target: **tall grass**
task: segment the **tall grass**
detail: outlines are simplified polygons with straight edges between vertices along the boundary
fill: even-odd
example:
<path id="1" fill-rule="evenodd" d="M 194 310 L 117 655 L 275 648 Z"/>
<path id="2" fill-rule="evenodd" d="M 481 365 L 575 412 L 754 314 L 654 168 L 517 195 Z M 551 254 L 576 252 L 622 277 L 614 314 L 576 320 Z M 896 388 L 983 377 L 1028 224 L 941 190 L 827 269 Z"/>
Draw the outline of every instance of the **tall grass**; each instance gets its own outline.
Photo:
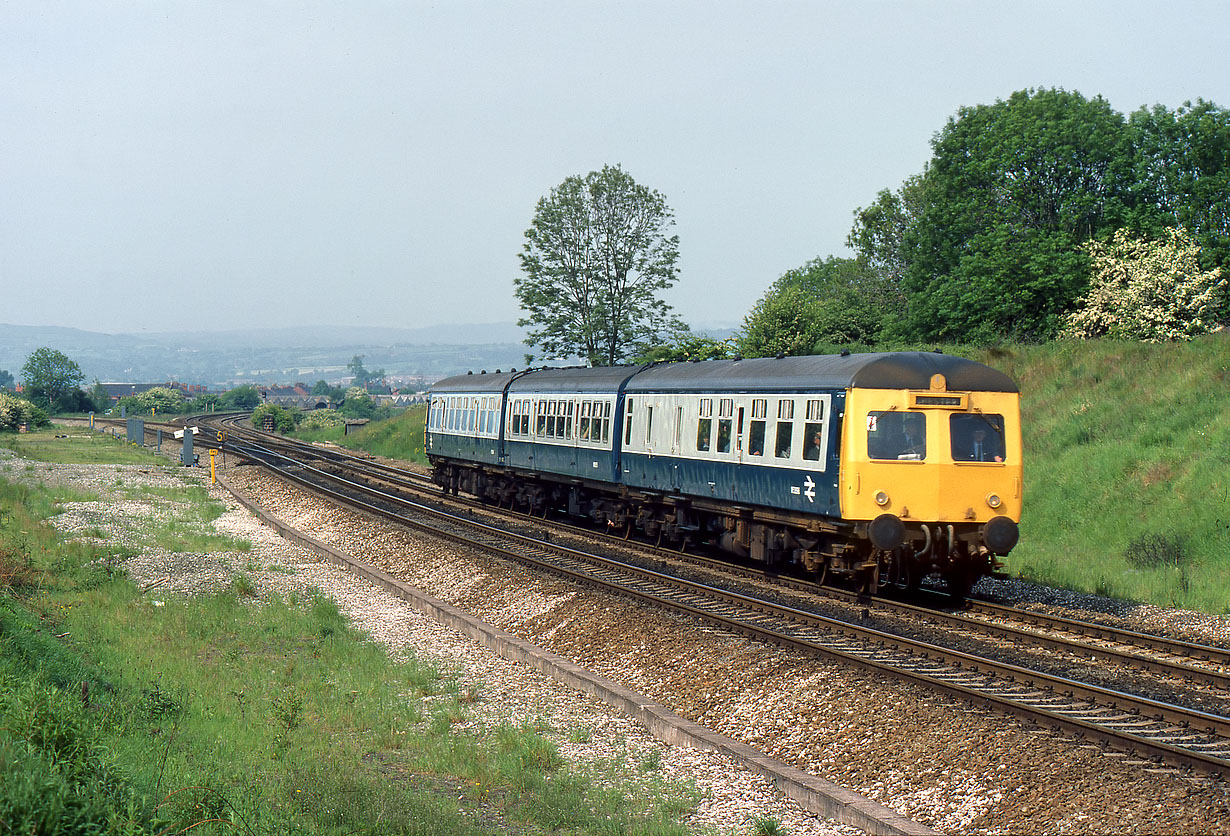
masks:
<path id="1" fill-rule="evenodd" d="M 981 358 L 1011 375 L 1021 386 L 1025 457 L 1025 506 L 1020 545 L 1007 560 L 1011 573 L 1040 581 L 1121 598 L 1230 614 L 1230 334 L 1223 332 L 1186 343 L 1154 345 L 1111 341 L 1067 343 L 994 350 Z M 1154 559 L 1141 559 L 1149 544 L 1166 543 L 1166 554 Z"/>
<path id="2" fill-rule="evenodd" d="M 426 414 L 425 404 L 409 408 L 398 416 L 384 421 L 373 422 L 351 430 L 348 435 L 343 435 L 343 428 L 337 427 L 320 430 L 303 430 L 296 433 L 296 437 L 310 441 L 328 441 L 383 457 L 422 464 L 426 464 L 424 427 Z"/>

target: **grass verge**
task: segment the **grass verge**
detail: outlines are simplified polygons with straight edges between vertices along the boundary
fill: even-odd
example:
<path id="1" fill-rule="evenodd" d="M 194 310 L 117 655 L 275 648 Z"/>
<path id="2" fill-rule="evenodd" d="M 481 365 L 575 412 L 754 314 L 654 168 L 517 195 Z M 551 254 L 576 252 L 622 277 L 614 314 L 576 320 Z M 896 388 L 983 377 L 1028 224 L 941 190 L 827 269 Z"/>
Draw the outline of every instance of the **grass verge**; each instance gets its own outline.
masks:
<path id="1" fill-rule="evenodd" d="M 663 780 L 655 766 L 619 759 L 584 770 L 566 765 L 543 727 L 470 723 L 481 688 L 462 688 L 451 674 L 412 655 L 396 660 L 350 627 L 333 602 L 316 594 L 257 601 L 237 583 L 224 592 L 191 598 L 145 596 L 118 570 L 110 544 L 66 539 L 45 523 L 53 505 L 37 489 L 0 481 L 0 822 L 16 833 L 324 833 L 470 834 L 519 833 L 675 834 L 689 832 L 682 822 L 698 801 L 693 789 Z M 162 504 L 192 502 L 166 491 Z"/>
<path id="2" fill-rule="evenodd" d="M 352 429 L 347 435 L 341 426 L 320 430 L 298 430 L 294 437 L 313 442 L 330 442 L 383 457 L 427 465 L 424 444 L 425 405 L 417 405 L 409 408 L 399 415 L 390 419 L 371 423 Z"/>

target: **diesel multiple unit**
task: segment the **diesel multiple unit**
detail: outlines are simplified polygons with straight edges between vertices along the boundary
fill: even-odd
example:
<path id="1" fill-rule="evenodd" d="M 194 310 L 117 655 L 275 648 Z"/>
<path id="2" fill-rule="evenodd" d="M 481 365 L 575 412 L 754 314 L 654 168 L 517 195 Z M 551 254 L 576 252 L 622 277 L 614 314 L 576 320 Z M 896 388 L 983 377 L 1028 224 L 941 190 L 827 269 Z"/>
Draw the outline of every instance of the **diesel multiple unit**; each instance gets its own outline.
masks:
<path id="1" fill-rule="evenodd" d="M 798 564 L 823 579 L 847 575 L 869 591 L 887 583 L 909 586 L 937 571 L 960 596 L 1016 544 L 1021 509 L 1022 477 L 1018 389 L 1007 376 L 983 364 L 938 353 L 908 352 L 653 364 L 640 367 L 554 368 L 452 377 L 432 386 L 427 422 L 427 453 L 441 487 L 544 516 L 554 511 L 590 519 L 625 537 L 634 529 L 652 538 L 678 545 L 706 543 L 766 564 Z"/>

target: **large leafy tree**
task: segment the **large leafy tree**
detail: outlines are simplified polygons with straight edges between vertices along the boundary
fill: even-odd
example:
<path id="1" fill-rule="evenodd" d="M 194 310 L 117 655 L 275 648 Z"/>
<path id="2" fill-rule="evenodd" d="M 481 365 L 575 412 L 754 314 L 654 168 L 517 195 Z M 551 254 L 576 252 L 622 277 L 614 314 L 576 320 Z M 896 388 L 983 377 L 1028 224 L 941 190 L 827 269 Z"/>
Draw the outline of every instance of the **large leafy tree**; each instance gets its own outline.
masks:
<path id="1" fill-rule="evenodd" d="M 862 259 L 829 258 L 815 259 L 782 275 L 746 316 L 739 342 L 740 354 L 748 357 L 810 354 L 825 345 L 869 345 L 877 341 L 887 304 L 896 294 L 883 275 L 872 269 Z"/>
<path id="2" fill-rule="evenodd" d="M 1125 119 L 1100 97 L 1087 99 L 1079 93 L 1050 89 L 1019 91 L 993 104 L 962 108 L 933 140 L 933 157 L 923 176 L 919 197 L 900 242 L 904 289 L 911 297 L 905 332 L 917 338 L 964 341 L 1007 336 L 1028 339 L 1050 338 L 1059 330 L 1063 315 L 1088 286 L 1089 262 L 1080 246 L 1123 224 L 1132 200 L 1131 189 L 1121 170 L 1130 145 Z"/>
<path id="3" fill-rule="evenodd" d="M 58 350 L 48 347 L 40 347 L 30 354 L 21 371 L 25 394 L 35 403 L 47 406 L 50 411 L 75 409 L 79 399 L 78 394 L 85 377 L 77 363 Z"/>
<path id="4" fill-rule="evenodd" d="M 1225 274 L 1230 275 L 1230 173 L 1230 111 L 1201 99 L 1172 111 L 1160 105 L 1135 111 L 1128 119 L 1133 145 L 1131 176 L 1136 189 L 1132 227 L 1138 232 L 1156 239 L 1167 238 L 1169 228 L 1179 229 L 1199 245 L 1199 264 L 1204 269 L 1221 268 Z M 1230 307 L 1223 306 L 1217 313 L 1222 322 L 1230 321 Z"/>
<path id="5" fill-rule="evenodd" d="M 660 294 L 677 280 L 678 237 L 670 234 L 675 219 L 662 194 L 641 185 L 617 165 L 581 176 L 569 177 L 539 201 L 520 256 L 523 274 L 514 280 L 515 291 L 525 315 L 518 323 L 530 329 L 526 342 L 550 357 L 580 356 L 593 365 L 613 365 L 636 355 L 665 331 L 679 326 Z"/>

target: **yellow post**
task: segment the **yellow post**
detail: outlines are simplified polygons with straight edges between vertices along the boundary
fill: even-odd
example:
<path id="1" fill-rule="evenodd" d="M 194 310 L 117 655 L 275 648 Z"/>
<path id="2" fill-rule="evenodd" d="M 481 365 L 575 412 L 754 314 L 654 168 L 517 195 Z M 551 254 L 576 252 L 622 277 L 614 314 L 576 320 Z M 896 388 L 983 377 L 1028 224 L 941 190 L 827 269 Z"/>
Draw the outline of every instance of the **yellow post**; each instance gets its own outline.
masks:
<path id="1" fill-rule="evenodd" d="M 209 449 L 211 473 L 211 484 L 216 484 L 216 457 L 218 453 L 218 449 Z"/>

